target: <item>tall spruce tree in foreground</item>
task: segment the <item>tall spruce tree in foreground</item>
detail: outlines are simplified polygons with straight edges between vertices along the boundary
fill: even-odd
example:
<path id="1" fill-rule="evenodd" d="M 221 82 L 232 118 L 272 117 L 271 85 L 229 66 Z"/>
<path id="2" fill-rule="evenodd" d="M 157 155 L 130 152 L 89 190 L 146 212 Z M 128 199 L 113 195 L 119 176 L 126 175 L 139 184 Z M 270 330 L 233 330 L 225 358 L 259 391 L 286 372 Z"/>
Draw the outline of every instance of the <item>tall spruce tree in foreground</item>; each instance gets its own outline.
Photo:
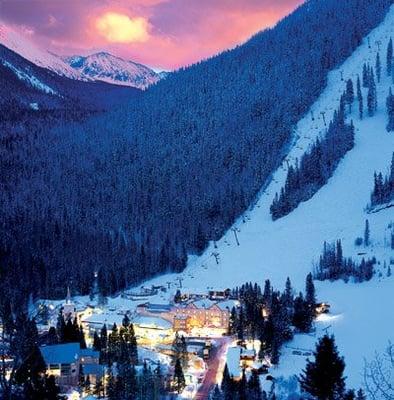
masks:
<path id="1" fill-rule="evenodd" d="M 336 346 L 334 337 L 326 335 L 318 341 L 314 354 L 315 360 L 313 361 L 307 360 L 307 364 L 305 369 L 299 379 L 301 386 L 303 392 L 307 393 L 317 400 L 343 400 L 345 392 L 345 378 L 343 375 L 345 367 L 344 359 L 340 357 Z"/>
<path id="2" fill-rule="evenodd" d="M 185 386 L 185 379 L 180 359 L 177 359 L 175 364 L 174 375 L 174 385 L 175 389 L 178 393 L 182 392 Z"/>

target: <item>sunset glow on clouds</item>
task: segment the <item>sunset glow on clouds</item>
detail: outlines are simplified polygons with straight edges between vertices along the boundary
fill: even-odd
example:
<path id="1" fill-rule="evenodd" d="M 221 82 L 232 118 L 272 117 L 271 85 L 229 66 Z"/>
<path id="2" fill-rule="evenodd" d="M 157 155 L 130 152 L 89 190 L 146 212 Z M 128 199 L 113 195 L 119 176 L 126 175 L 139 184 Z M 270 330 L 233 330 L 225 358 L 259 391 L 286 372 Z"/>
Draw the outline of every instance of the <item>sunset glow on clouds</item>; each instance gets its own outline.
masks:
<path id="1" fill-rule="evenodd" d="M 260 30 L 272 25 L 302 2 L 302 0 L 66 0 L 0 0 L 0 19 L 20 31 L 29 34 L 30 39 L 47 49 L 60 54 L 80 54 L 84 55 L 97 51 L 106 50 L 116 55 L 158 68 L 173 69 L 201 60 L 243 42 Z"/>
<path id="2" fill-rule="evenodd" d="M 147 20 L 141 17 L 131 18 L 123 14 L 112 12 L 107 12 L 97 18 L 96 25 L 98 33 L 105 37 L 109 42 L 118 43 L 122 43 L 145 42 L 149 40 L 149 35 L 148 30 L 149 24 Z"/>

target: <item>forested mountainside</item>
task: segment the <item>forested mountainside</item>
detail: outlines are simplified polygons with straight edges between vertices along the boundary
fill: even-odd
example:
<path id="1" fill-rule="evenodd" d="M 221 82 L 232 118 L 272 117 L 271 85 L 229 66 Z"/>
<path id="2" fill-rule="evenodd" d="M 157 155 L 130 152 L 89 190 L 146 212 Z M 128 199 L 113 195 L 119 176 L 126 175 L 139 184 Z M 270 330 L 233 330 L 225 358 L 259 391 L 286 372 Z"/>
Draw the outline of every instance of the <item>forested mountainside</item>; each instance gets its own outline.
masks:
<path id="1" fill-rule="evenodd" d="M 2 283 L 4 293 L 9 294 L 9 287 L 20 288 L 19 294 L 25 299 L 31 292 L 34 297 L 63 296 L 66 281 L 81 293 L 89 293 L 94 271 L 98 272 L 101 292 L 107 294 L 161 272 L 181 270 L 186 265 L 186 253 L 200 253 L 210 240 L 216 240 L 252 202 L 275 168 L 279 165 L 292 138 L 292 128 L 323 90 L 328 72 L 348 57 L 370 30 L 381 22 L 392 0 L 310 0 L 274 28 L 257 35 L 244 45 L 169 76 L 128 106 L 84 124 L 76 123 L 48 132 L 40 128 L 30 132 L 6 132 L 1 141 L 1 160 L 8 172 L 1 176 L 1 212 L 4 216 L 1 232 Z"/>
<path id="2" fill-rule="evenodd" d="M 38 66 L 0 44 L 0 109 L 3 117 L 8 119 L 18 114 L 19 109 L 28 109 L 33 107 L 42 110 L 68 110 L 69 112 L 107 110 L 118 104 L 129 100 L 140 93 L 138 89 L 127 87 L 115 86 L 103 82 L 85 81 L 72 79 L 65 76 L 60 76 L 55 72 L 43 67 Z"/>

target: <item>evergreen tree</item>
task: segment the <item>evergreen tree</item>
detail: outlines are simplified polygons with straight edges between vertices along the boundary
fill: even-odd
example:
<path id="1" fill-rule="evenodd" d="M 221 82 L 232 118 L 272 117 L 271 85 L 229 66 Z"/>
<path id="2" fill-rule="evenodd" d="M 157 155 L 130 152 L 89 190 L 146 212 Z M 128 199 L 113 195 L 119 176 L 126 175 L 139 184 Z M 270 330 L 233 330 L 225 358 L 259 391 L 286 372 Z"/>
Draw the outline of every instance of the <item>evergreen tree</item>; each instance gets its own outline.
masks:
<path id="1" fill-rule="evenodd" d="M 355 96 L 354 93 L 354 88 L 352 79 L 348 79 L 346 85 L 346 94 L 345 99 L 346 97 L 346 103 L 348 104 L 350 112 L 351 112 L 352 108 L 352 105 L 354 101 Z"/>
<path id="2" fill-rule="evenodd" d="M 309 307 L 314 308 L 316 304 L 316 294 L 315 287 L 313 281 L 313 277 L 311 273 L 309 273 L 306 278 L 306 292 L 305 290 L 306 295 L 305 299 Z"/>
<path id="3" fill-rule="evenodd" d="M 307 365 L 300 377 L 300 382 L 302 390 L 310 395 L 314 398 L 321 400 L 342 400 L 345 392 L 345 379 L 343 375 L 345 364 L 343 358 L 339 356 L 335 343 L 334 337 L 326 335 L 318 341 L 314 355 L 315 361 L 307 360 Z"/>
<path id="4" fill-rule="evenodd" d="M 238 384 L 238 399 L 241 400 L 247 400 L 247 381 L 246 376 L 245 369 L 243 369 L 241 377 L 241 379 Z"/>
<path id="5" fill-rule="evenodd" d="M 177 359 L 175 364 L 174 375 L 174 387 L 176 391 L 180 394 L 183 390 L 185 386 L 185 379 L 180 359 Z"/>
<path id="6" fill-rule="evenodd" d="M 26 353 L 23 356 L 22 362 L 20 366 L 16 371 L 15 375 L 15 379 L 18 384 L 23 384 L 29 382 L 36 386 L 41 380 L 42 376 L 46 370 L 46 365 L 37 344 L 33 343 Z"/>
<path id="7" fill-rule="evenodd" d="M 232 377 L 230 377 L 227 364 L 226 363 L 223 372 L 223 374 L 221 386 L 221 390 L 223 394 L 223 396 L 225 400 L 232 400 L 233 392 L 233 382 Z"/>
<path id="8" fill-rule="evenodd" d="M 176 331 L 172 345 L 172 365 L 175 365 L 176 361 L 181 359 L 181 356 L 183 348 L 181 338 L 181 336 Z"/>
<path id="9" fill-rule="evenodd" d="M 187 349 L 187 345 L 185 337 L 182 335 L 180 339 L 181 339 L 180 357 L 181 363 L 183 370 L 186 370 L 188 367 L 189 358 L 189 354 Z"/>
<path id="10" fill-rule="evenodd" d="M 60 309 L 59 312 L 57 320 L 56 330 L 58 337 L 58 342 L 60 343 L 64 343 L 65 337 L 65 332 L 66 324 L 64 318 L 62 309 Z"/>
<path id="11" fill-rule="evenodd" d="M 248 382 L 248 389 L 247 394 L 248 392 L 247 399 L 250 400 L 263 400 L 263 396 L 261 387 L 260 382 L 259 376 L 256 370 L 254 369 Z"/>
<path id="12" fill-rule="evenodd" d="M 179 303 L 181 302 L 181 293 L 180 289 L 177 289 L 176 293 L 174 297 L 174 303 L 178 304 Z"/>
<path id="13" fill-rule="evenodd" d="M 121 363 L 118 368 L 119 372 L 117 379 L 123 387 L 122 388 L 123 397 L 121 398 L 124 400 L 135 400 L 136 396 L 140 389 L 137 383 L 135 367 L 127 361 Z"/>
<path id="14" fill-rule="evenodd" d="M 212 394 L 211 399 L 212 400 L 223 400 L 223 396 L 220 390 L 218 385 L 215 385 L 215 387 Z"/>
<path id="15" fill-rule="evenodd" d="M 106 389 L 106 393 L 108 398 L 108 400 L 122 400 L 120 396 L 121 396 L 121 394 L 119 388 L 116 384 L 116 380 L 113 374 L 112 369 L 111 367 L 110 369 L 107 381 Z"/>
<path id="16" fill-rule="evenodd" d="M 122 321 L 122 325 L 124 328 L 128 328 L 130 324 L 130 319 L 127 314 L 125 314 L 123 319 Z"/>
<path id="17" fill-rule="evenodd" d="M 377 78 L 377 82 L 380 83 L 381 79 L 381 64 L 379 52 L 378 52 L 376 56 L 376 60 L 375 67 Z"/>
<path id="18" fill-rule="evenodd" d="M 236 333 L 237 332 L 238 320 L 238 316 L 235 307 L 232 307 L 229 323 L 229 334 L 232 335 Z"/>
<path id="19" fill-rule="evenodd" d="M 388 116 L 388 123 L 386 128 L 389 132 L 394 130 L 394 95 L 392 94 L 392 90 L 390 87 L 389 92 L 389 94 L 386 101 L 386 104 Z"/>
<path id="20" fill-rule="evenodd" d="M 275 365 L 279 364 L 280 354 L 280 343 L 278 339 L 277 338 L 273 338 L 275 339 L 272 341 L 271 359 L 271 363 Z"/>
<path id="21" fill-rule="evenodd" d="M 55 327 L 50 327 L 48 333 L 46 341 L 48 345 L 58 344 L 58 336 Z"/>
<path id="22" fill-rule="evenodd" d="M 369 69 L 366 63 L 363 64 L 362 79 L 364 89 L 369 87 Z"/>
<path id="23" fill-rule="evenodd" d="M 293 301 L 294 299 L 293 290 L 290 279 L 291 278 L 287 277 L 285 287 L 285 292 L 284 297 L 286 306 L 290 308 L 293 307 Z"/>
<path id="24" fill-rule="evenodd" d="M 367 106 L 368 114 L 371 118 L 374 115 L 377 109 L 377 99 L 376 86 L 373 74 L 373 72 L 371 72 L 370 77 L 370 82 L 368 87 L 367 102 Z"/>
<path id="25" fill-rule="evenodd" d="M 86 349 L 87 347 L 85 339 L 85 337 L 82 325 L 80 325 L 79 328 L 78 336 L 78 340 L 80 344 L 81 349 Z"/>
<path id="26" fill-rule="evenodd" d="M 270 309 L 271 305 L 272 297 L 272 288 L 271 283 L 269 279 L 268 278 L 265 282 L 263 294 L 263 304 L 266 309 Z"/>
<path id="27" fill-rule="evenodd" d="M 244 338 L 245 320 L 243 307 L 241 306 L 239 311 L 237 327 L 237 336 L 238 340 L 244 341 Z"/>
<path id="28" fill-rule="evenodd" d="M 310 309 L 308 303 L 305 301 L 302 292 L 296 298 L 294 302 L 294 312 L 292 322 L 295 328 L 302 332 L 308 332 L 310 331 L 313 319 L 311 317 Z"/>
<path id="29" fill-rule="evenodd" d="M 391 36 L 390 38 L 387 49 L 387 75 L 390 76 L 392 72 L 392 68 L 393 50 L 393 44 Z"/>
<path id="30" fill-rule="evenodd" d="M 360 119 L 363 119 L 363 98 L 361 88 L 360 79 L 358 75 L 357 80 L 357 98 L 359 106 L 359 115 Z"/>
<path id="31" fill-rule="evenodd" d="M 359 400 L 367 400 L 367 397 L 362 389 L 360 388 L 357 392 L 356 399 Z"/>
<path id="32" fill-rule="evenodd" d="M 354 390 L 349 390 L 344 394 L 343 399 L 344 400 L 354 400 L 356 399 L 356 395 Z"/>
<path id="33" fill-rule="evenodd" d="M 101 341 L 99 336 L 96 330 L 94 333 L 93 342 L 93 346 L 92 346 L 95 351 L 101 351 Z"/>
<path id="34" fill-rule="evenodd" d="M 368 247 L 370 243 L 370 231 L 368 218 L 365 222 L 364 237 L 364 246 Z"/>
<path id="35" fill-rule="evenodd" d="M 55 378 L 53 375 L 49 375 L 51 376 L 45 377 L 45 394 L 44 399 L 47 400 L 56 400 L 60 399 L 60 389 L 58 385 L 57 386 Z"/>

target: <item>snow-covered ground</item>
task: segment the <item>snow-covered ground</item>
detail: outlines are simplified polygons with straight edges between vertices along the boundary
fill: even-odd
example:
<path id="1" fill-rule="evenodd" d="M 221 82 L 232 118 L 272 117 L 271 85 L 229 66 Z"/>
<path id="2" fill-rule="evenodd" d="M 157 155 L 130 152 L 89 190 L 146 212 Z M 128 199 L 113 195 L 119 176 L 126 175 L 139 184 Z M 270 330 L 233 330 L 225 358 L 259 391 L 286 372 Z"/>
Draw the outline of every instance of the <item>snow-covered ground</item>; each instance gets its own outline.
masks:
<path id="1" fill-rule="evenodd" d="M 378 112 L 373 118 L 366 117 L 360 122 L 355 102 L 352 118 L 356 128 L 355 147 L 345 157 L 328 183 L 310 200 L 302 204 L 289 215 L 275 222 L 271 220 L 269 208 L 275 194 L 283 184 L 286 176 L 286 161 L 274 175 L 272 181 L 262 193 L 255 206 L 233 225 L 238 229 L 239 246 L 237 246 L 233 230 L 229 230 L 218 243 L 215 250 L 213 242 L 202 256 L 191 258 L 185 271 L 181 274 L 171 274 L 153 279 L 144 285 L 172 282 L 172 288 L 179 287 L 179 277 L 183 278 L 182 285 L 183 289 L 204 290 L 213 287 L 233 287 L 248 281 L 263 283 L 265 279 L 270 279 L 276 288 L 283 288 L 286 277 L 290 277 L 297 290 L 303 290 L 305 277 L 312 269 L 312 263 L 318 260 L 324 241 L 342 240 L 345 255 L 360 260 L 359 252 L 366 252 L 368 257 L 375 255 L 379 263 L 378 272 L 371 282 L 358 284 L 339 282 L 317 282 L 318 298 L 332 304 L 331 318 L 318 322 L 316 336 L 300 335 L 288 346 L 312 349 L 323 328 L 335 334 L 340 352 L 345 356 L 347 381 L 350 387 L 361 387 L 364 357 L 370 358 L 375 350 L 382 351 L 393 336 L 394 278 L 387 278 L 382 266 L 385 260 L 387 264 L 394 255 L 389 246 L 390 232 L 388 225 L 394 218 L 394 208 L 368 214 L 365 210 L 373 184 L 374 170 L 387 173 L 394 148 L 394 134 L 386 131 L 387 116 L 385 104 L 392 77 L 386 77 L 385 61 L 386 49 L 389 38 L 394 35 L 394 8 L 392 7 L 383 23 L 369 35 L 370 49 L 367 39 L 341 67 L 330 73 L 327 87 L 311 109 L 315 117 L 313 122 L 310 112 L 298 124 L 295 130 L 295 142 L 287 157 L 291 164 L 303 154 L 318 136 L 324 134 L 325 128 L 321 112 L 325 112 L 328 122 L 339 103 L 339 98 L 345 87 L 345 81 L 351 77 L 356 84 L 357 74 L 361 76 L 363 63 L 368 62 L 374 67 L 379 42 L 381 43 L 382 81 L 378 86 Z M 291 349 L 285 348 L 276 375 L 291 375 L 299 372 L 305 366 L 305 357 L 293 355 Z M 366 218 L 370 221 L 372 245 L 368 249 L 354 247 L 355 238 L 362 237 Z M 219 253 L 219 264 L 215 262 L 214 252 Z M 363 88 L 364 106 L 366 103 L 366 92 Z M 343 72 L 344 81 L 340 80 Z"/>

